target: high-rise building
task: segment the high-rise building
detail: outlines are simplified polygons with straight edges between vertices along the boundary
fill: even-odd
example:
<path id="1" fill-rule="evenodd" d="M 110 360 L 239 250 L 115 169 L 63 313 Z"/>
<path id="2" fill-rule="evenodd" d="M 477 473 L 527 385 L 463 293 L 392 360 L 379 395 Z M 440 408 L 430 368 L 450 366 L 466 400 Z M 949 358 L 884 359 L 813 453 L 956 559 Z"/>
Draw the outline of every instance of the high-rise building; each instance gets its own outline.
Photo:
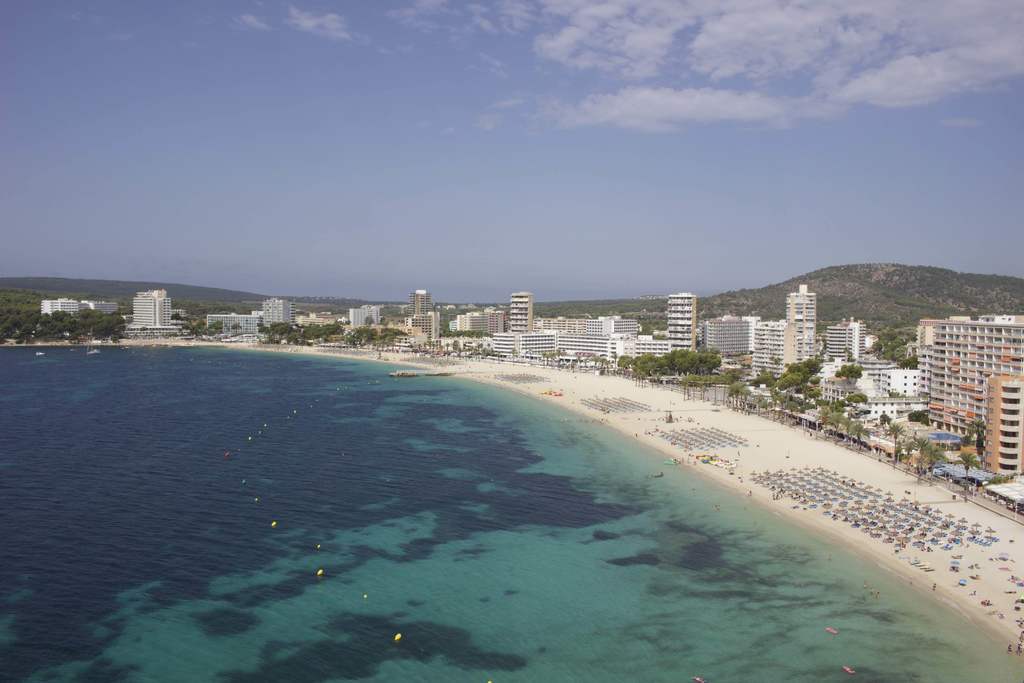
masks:
<path id="1" fill-rule="evenodd" d="M 816 315 L 816 294 L 808 291 L 808 285 L 800 284 L 797 292 L 793 292 L 787 295 L 786 308 L 787 313 L 786 344 L 785 364 L 800 362 L 816 355 L 815 337 Z"/>
<path id="2" fill-rule="evenodd" d="M 695 350 L 697 339 L 697 296 L 688 292 L 668 295 L 667 310 L 668 341 L 673 349 L 684 349 Z"/>
<path id="3" fill-rule="evenodd" d="M 423 313 L 413 314 L 405 319 L 406 327 L 410 329 L 414 334 L 420 334 L 426 336 L 428 340 L 434 341 L 440 337 L 440 313 L 436 311 L 429 311 Z"/>
<path id="4" fill-rule="evenodd" d="M 755 338 L 752 367 L 756 375 L 767 372 L 777 376 L 783 372 L 786 364 L 786 341 L 788 325 L 787 321 L 761 321 L 755 324 Z"/>
<path id="5" fill-rule="evenodd" d="M 132 327 L 139 328 L 152 328 L 171 327 L 171 308 L 172 301 L 165 290 L 161 289 L 142 292 L 138 292 L 133 300 L 133 308 Z"/>
<path id="6" fill-rule="evenodd" d="M 977 319 L 956 318 L 934 321 L 933 330 L 934 337 L 928 356 L 929 390 L 930 394 L 929 409 L 931 421 L 938 427 L 963 434 L 973 422 L 980 420 L 991 426 L 987 398 L 991 391 L 997 391 L 1000 397 L 1013 393 L 989 389 L 988 384 L 991 377 L 1010 375 L 1010 379 L 997 379 L 999 386 L 1010 386 L 1024 374 L 1024 316 L 1001 315 L 997 316 L 984 316 Z"/>
<path id="7" fill-rule="evenodd" d="M 419 289 L 409 294 L 410 314 L 414 316 L 432 312 L 434 308 L 431 294 L 426 290 Z"/>
<path id="8" fill-rule="evenodd" d="M 533 310 L 534 298 L 533 294 L 529 292 L 518 292 L 511 294 L 510 298 L 509 321 L 509 328 L 511 332 L 532 332 L 534 329 L 534 323 Z"/>
<path id="9" fill-rule="evenodd" d="M 754 340 L 756 324 L 761 321 L 761 316 L 743 316 L 741 319 L 749 323 L 749 341 L 748 348 L 752 354 L 754 347 Z"/>
<path id="10" fill-rule="evenodd" d="M 70 314 L 77 314 L 80 309 L 80 303 L 76 300 L 65 298 L 57 298 L 59 299 L 47 300 L 45 299 L 41 301 L 41 314 L 46 315 L 51 315 L 57 312 L 62 312 Z"/>
<path id="11" fill-rule="evenodd" d="M 828 327 L 826 333 L 825 355 L 832 359 L 845 359 L 855 361 L 859 360 L 865 353 L 866 348 L 864 323 L 850 319 Z"/>
<path id="12" fill-rule="evenodd" d="M 293 320 L 291 301 L 280 298 L 272 298 L 263 301 L 263 320 L 265 325 L 270 325 L 276 323 L 286 323 L 291 324 Z"/>
<path id="13" fill-rule="evenodd" d="M 985 448 L 983 462 L 987 469 L 1003 474 L 1021 474 L 1024 461 L 1024 432 L 1022 412 L 1024 408 L 1024 376 L 995 374 L 987 378 L 985 410 L 987 418 L 985 440 Z"/>
<path id="14" fill-rule="evenodd" d="M 354 327 L 358 327 L 370 325 L 378 325 L 381 321 L 380 310 L 379 306 L 364 305 L 358 308 L 350 308 L 348 314 L 350 325 Z"/>
<path id="15" fill-rule="evenodd" d="M 918 359 L 918 367 L 921 371 L 919 389 L 924 396 L 930 394 L 931 364 L 931 356 L 934 348 L 935 326 L 943 321 L 932 319 L 921 319 L 917 327 L 916 352 Z M 969 318 L 960 318 L 964 320 L 969 320 Z"/>
<path id="16" fill-rule="evenodd" d="M 752 351 L 753 332 L 752 328 L 754 323 L 747 319 L 734 316 L 724 316 L 719 318 L 705 320 L 701 324 L 703 347 L 709 350 L 718 351 L 721 356 L 732 356 L 748 354 Z"/>

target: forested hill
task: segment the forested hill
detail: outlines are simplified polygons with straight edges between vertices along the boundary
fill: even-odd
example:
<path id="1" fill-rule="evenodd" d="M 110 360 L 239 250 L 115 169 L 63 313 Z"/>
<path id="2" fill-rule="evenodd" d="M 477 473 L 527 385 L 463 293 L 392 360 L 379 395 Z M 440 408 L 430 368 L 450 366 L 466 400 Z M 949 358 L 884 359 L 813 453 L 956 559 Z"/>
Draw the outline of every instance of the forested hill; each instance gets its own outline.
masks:
<path id="1" fill-rule="evenodd" d="M 29 290 L 45 294 L 71 294 L 113 300 L 132 298 L 136 292 L 157 289 L 167 289 L 172 298 L 196 301 L 207 301 L 228 302 L 259 301 L 267 297 L 261 294 L 225 289 L 172 283 L 45 277 L 2 277 L 0 281 L 0 289 L 14 289 Z"/>
<path id="2" fill-rule="evenodd" d="M 725 314 L 758 315 L 768 318 L 784 318 L 786 294 L 795 290 L 803 282 L 817 295 L 819 321 L 832 321 L 852 317 L 875 323 L 896 324 L 913 324 L 922 318 L 995 313 L 1024 314 L 1024 279 L 1016 277 L 965 273 L 935 267 L 894 264 L 856 264 L 828 267 L 761 288 L 731 291 L 704 298 L 699 305 L 701 319 Z"/>

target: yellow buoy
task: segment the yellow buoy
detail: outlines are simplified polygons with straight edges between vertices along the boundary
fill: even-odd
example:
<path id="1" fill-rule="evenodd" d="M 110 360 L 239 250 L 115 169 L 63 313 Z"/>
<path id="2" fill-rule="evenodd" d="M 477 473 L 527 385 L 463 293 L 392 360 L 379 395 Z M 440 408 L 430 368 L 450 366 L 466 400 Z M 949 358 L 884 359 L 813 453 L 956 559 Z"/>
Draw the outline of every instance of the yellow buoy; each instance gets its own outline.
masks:
<path id="1" fill-rule="evenodd" d="M 402 634 L 400 633 L 396 633 L 394 637 L 394 642 L 399 642 L 402 638 Z"/>
<path id="2" fill-rule="evenodd" d="M 276 528 L 277 524 L 278 524 L 276 520 L 275 520 L 271 522 L 271 526 L 272 528 Z"/>
<path id="3" fill-rule="evenodd" d="M 319 568 L 316 572 L 316 576 L 319 577 L 323 577 L 324 575 L 324 570 L 323 568 Z"/>
<path id="4" fill-rule="evenodd" d="M 317 543 L 315 546 L 315 548 L 318 552 L 321 548 L 321 544 Z"/>

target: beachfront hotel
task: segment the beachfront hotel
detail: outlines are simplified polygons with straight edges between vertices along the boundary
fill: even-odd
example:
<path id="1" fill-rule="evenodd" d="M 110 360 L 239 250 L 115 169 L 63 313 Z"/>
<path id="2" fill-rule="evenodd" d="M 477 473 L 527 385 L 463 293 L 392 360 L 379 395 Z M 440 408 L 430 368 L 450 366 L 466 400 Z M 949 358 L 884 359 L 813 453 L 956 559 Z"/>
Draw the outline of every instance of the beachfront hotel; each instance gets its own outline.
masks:
<path id="1" fill-rule="evenodd" d="M 207 328 L 216 323 L 221 323 L 221 335 L 230 336 L 244 334 L 258 334 L 259 328 L 263 322 L 262 312 L 255 311 L 250 314 L 227 313 L 223 314 L 208 314 L 206 318 Z"/>
<path id="2" fill-rule="evenodd" d="M 478 332 L 491 335 L 506 332 L 508 327 L 508 317 L 505 311 L 490 309 L 483 311 L 472 312 L 458 315 L 451 323 L 451 331 L 462 332 Z"/>
<path id="3" fill-rule="evenodd" d="M 999 374 L 988 377 L 985 406 L 988 419 L 986 424 L 984 462 L 985 468 L 991 471 L 1002 473 L 1021 473 L 1024 456 L 1024 418 L 1022 414 L 1024 398 L 1024 376 Z"/>
<path id="4" fill-rule="evenodd" d="M 286 323 L 290 324 L 293 320 L 291 301 L 279 298 L 272 298 L 263 301 L 262 307 L 264 324 L 269 325 L 276 323 Z"/>
<path id="5" fill-rule="evenodd" d="M 535 330 L 541 330 L 556 331 L 561 333 L 574 334 L 586 334 L 589 319 L 583 318 L 567 318 L 563 317 L 551 318 L 538 317 L 534 319 Z"/>
<path id="6" fill-rule="evenodd" d="M 364 305 L 357 308 L 350 308 L 348 311 L 349 324 L 354 327 L 359 327 L 371 325 L 379 325 L 381 321 L 380 306 Z"/>
<path id="7" fill-rule="evenodd" d="M 788 293 L 786 303 L 786 320 L 787 324 L 785 341 L 786 351 L 783 360 L 785 365 L 792 363 L 797 363 L 817 355 L 815 340 L 816 314 L 816 294 L 808 291 L 808 285 L 800 284 L 797 292 Z"/>
<path id="8" fill-rule="evenodd" d="M 533 311 L 534 297 L 532 293 L 528 292 L 517 292 L 510 295 L 509 322 L 509 331 L 519 333 L 532 332 L 534 329 L 534 320 Z"/>
<path id="9" fill-rule="evenodd" d="M 672 349 L 681 349 L 696 350 L 697 338 L 697 296 L 690 293 L 678 293 L 669 295 L 667 303 L 667 312 L 668 340 Z"/>
<path id="10" fill-rule="evenodd" d="M 825 355 L 829 358 L 857 361 L 866 353 L 866 330 L 863 322 L 851 319 L 829 326 L 826 331 Z"/>
<path id="11" fill-rule="evenodd" d="M 545 353 L 558 350 L 558 332 L 544 330 L 524 333 L 510 331 L 493 335 L 493 351 L 501 355 L 510 356 L 540 357 Z"/>
<path id="12" fill-rule="evenodd" d="M 701 323 L 703 345 L 705 349 L 716 351 L 723 356 L 733 356 L 749 354 L 753 349 L 753 326 L 761 319 L 754 317 L 723 316 L 723 317 L 706 320 Z"/>
<path id="13" fill-rule="evenodd" d="M 133 298 L 133 309 L 131 322 L 126 328 L 126 332 L 129 336 L 138 337 L 156 337 L 176 334 L 181 330 L 171 323 L 172 309 L 172 301 L 165 289 L 140 292 Z"/>
<path id="14" fill-rule="evenodd" d="M 954 317 L 944 320 L 927 321 L 929 330 L 922 335 L 933 342 L 918 349 L 927 359 L 926 373 L 930 396 L 929 407 L 930 419 L 935 426 L 962 434 L 977 420 L 984 421 L 990 433 L 997 424 L 1011 433 L 1006 437 L 1007 452 L 993 451 L 991 461 L 1002 471 L 1020 471 L 1020 459 L 1011 467 L 1012 447 L 1021 422 L 1021 408 L 1014 394 L 1015 385 L 1024 375 L 1024 315 L 999 315 L 976 318 Z"/>

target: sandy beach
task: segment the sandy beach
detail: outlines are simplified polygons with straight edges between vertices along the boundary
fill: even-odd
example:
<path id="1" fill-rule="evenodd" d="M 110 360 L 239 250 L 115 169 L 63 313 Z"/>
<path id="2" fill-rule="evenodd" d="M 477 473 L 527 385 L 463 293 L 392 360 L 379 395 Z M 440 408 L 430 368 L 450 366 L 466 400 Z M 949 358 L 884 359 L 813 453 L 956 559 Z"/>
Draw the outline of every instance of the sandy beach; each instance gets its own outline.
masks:
<path id="1" fill-rule="evenodd" d="M 868 455 L 856 453 L 808 433 L 758 416 L 743 414 L 708 402 L 687 400 L 682 394 L 663 387 L 640 386 L 626 378 L 507 363 L 463 359 L 441 367 L 413 354 L 383 353 L 379 360 L 413 366 L 423 373 L 442 371 L 463 378 L 495 385 L 562 406 L 586 419 L 605 424 L 655 450 L 659 455 L 651 461 L 652 473 L 672 469 L 662 459 L 679 458 L 681 467 L 711 479 L 760 504 L 766 514 L 776 514 L 833 539 L 902 577 L 910 588 L 945 603 L 992 633 L 994 654 L 1011 642 L 1016 645 L 1022 629 L 1016 622 L 1024 613 L 1014 611 L 1014 600 L 1023 590 L 1016 585 L 1024 571 L 1016 561 L 1018 547 L 1024 548 L 1024 526 L 968 502 L 937 485 L 928 485 Z M 751 481 L 753 472 L 825 468 L 840 477 L 890 492 L 897 502 L 904 497 L 922 506 L 990 528 L 999 541 L 989 546 L 967 542 L 948 551 L 937 547 L 932 551 L 910 547 L 900 550 L 842 522 L 786 498 L 774 501 L 772 491 Z M 715 428 L 748 444 L 695 451 L 691 453 L 715 453 L 734 462 L 731 474 L 726 468 L 698 462 L 679 446 L 673 445 L 657 434 L 658 430 L 709 430 Z M 173 341 L 167 345 L 186 346 L 205 345 L 250 350 L 372 360 L 378 359 L 377 353 L 306 347 L 247 346 Z M 622 407 L 641 404 L 647 408 L 608 413 L 584 402 L 596 400 L 622 401 Z M 934 571 L 927 572 L 910 564 L 914 561 L 928 563 Z M 949 571 L 954 556 L 958 557 L 960 572 Z M 666 413 L 672 412 L 673 424 L 666 424 Z M 132 345 L 153 346 L 152 341 Z"/>

